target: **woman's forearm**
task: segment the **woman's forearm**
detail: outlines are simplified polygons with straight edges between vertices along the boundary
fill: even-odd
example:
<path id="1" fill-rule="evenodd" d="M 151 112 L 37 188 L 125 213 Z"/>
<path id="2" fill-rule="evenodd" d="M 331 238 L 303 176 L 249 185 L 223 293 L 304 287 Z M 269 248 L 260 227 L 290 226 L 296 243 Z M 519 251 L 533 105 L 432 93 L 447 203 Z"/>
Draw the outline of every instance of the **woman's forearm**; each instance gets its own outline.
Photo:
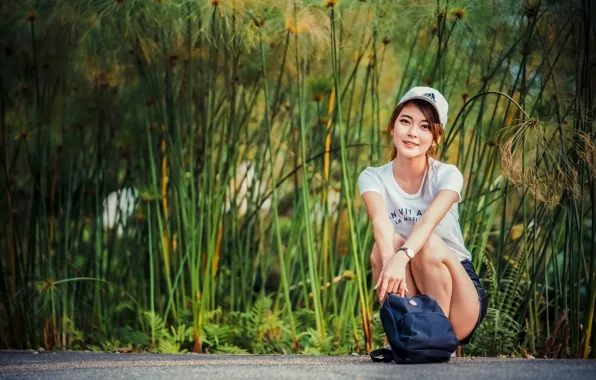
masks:
<path id="1" fill-rule="evenodd" d="M 417 254 L 424 246 L 430 237 L 435 227 L 430 223 L 426 223 L 420 219 L 414 226 L 412 231 L 409 237 L 405 241 L 403 246 L 412 249 Z"/>
<path id="2" fill-rule="evenodd" d="M 375 241 L 380 252 L 382 259 L 383 265 L 393 257 L 394 253 L 393 240 L 394 230 L 393 226 L 391 222 L 388 218 L 378 218 L 372 221 L 374 235 Z"/>
<path id="3" fill-rule="evenodd" d="M 403 246 L 411 249 L 416 253 L 420 252 L 427 242 L 435 229 L 455 202 L 457 201 L 458 196 L 457 192 L 450 190 L 441 190 L 435 197 L 431 204 L 420 218 L 415 224 L 409 236 L 405 241 Z"/>

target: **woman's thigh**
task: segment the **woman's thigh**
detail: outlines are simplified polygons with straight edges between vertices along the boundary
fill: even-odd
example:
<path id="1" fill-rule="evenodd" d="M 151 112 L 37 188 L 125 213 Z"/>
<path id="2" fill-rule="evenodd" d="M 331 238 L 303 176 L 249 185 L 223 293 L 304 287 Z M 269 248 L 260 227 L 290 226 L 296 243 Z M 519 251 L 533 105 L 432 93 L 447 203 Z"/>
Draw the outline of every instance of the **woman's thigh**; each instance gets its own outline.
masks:
<path id="1" fill-rule="evenodd" d="M 451 276 L 452 284 L 452 292 L 449 313 L 449 318 L 452 323 L 457 337 L 460 339 L 466 338 L 476 325 L 480 311 L 480 304 L 476 288 L 465 269 L 448 245 L 439 237 L 434 232 L 429 239 L 429 244 L 426 245 L 425 252 L 420 252 L 427 256 L 432 255 L 438 255 L 446 266 Z M 414 269 L 414 277 L 417 282 L 417 275 L 424 275 L 424 271 L 417 271 L 416 268 L 422 266 L 417 264 Z M 424 260 L 420 263 L 424 266 Z"/>

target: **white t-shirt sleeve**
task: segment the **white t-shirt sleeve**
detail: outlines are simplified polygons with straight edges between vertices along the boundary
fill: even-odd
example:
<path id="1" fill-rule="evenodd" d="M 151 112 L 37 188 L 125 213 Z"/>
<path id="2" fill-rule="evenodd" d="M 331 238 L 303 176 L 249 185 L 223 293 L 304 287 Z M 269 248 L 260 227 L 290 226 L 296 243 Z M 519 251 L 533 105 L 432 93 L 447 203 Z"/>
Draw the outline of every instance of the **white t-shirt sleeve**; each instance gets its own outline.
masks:
<path id="1" fill-rule="evenodd" d="M 382 195 L 382 184 L 380 179 L 377 174 L 373 170 L 373 169 L 369 167 L 364 170 L 358 177 L 358 182 L 359 190 L 361 195 L 368 191 L 375 191 Z"/>
<path id="2" fill-rule="evenodd" d="M 462 192 L 464 181 L 463 175 L 457 167 L 453 165 L 447 165 L 446 167 L 442 168 L 437 175 L 437 188 L 436 192 L 446 189 L 452 190 L 456 191 L 459 197 L 457 203 L 460 203 L 462 200 Z"/>

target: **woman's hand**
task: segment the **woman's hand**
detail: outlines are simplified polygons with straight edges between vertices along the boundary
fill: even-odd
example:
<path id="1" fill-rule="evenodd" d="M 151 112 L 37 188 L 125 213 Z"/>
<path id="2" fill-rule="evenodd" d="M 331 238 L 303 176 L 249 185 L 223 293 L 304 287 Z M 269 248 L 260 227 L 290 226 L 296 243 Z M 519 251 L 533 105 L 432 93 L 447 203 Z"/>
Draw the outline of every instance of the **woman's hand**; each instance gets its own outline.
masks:
<path id="1" fill-rule="evenodd" d="M 409 292 L 407 287 L 406 278 L 406 266 L 410 259 L 402 252 L 398 252 L 384 265 L 374 289 L 380 288 L 378 295 L 381 306 L 389 293 L 394 293 L 402 297 Z"/>

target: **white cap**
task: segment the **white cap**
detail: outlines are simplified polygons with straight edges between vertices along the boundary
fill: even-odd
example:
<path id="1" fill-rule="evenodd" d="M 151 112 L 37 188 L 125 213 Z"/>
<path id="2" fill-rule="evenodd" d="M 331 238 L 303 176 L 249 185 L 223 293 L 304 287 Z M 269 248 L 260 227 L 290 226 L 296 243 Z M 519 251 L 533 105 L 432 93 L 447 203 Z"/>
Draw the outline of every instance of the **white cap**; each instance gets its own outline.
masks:
<path id="1" fill-rule="evenodd" d="M 425 100 L 429 102 L 436 110 L 443 128 L 446 126 L 448 118 L 448 104 L 446 100 L 442 94 L 435 89 L 430 87 L 419 86 L 411 88 L 400 100 L 398 105 L 410 100 L 417 99 Z"/>

